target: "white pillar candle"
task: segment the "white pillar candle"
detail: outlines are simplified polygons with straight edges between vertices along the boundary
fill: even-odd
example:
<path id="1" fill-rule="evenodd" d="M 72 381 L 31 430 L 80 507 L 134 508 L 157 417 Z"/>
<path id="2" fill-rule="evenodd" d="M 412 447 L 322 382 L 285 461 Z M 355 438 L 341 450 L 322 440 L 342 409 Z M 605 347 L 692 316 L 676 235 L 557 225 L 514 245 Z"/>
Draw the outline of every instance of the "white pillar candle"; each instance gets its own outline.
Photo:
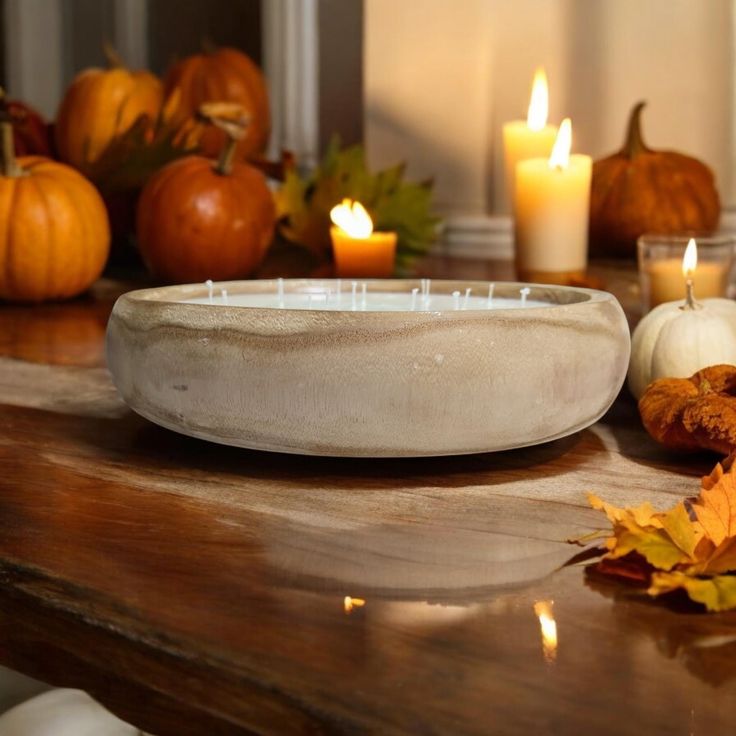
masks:
<path id="1" fill-rule="evenodd" d="M 504 150 L 505 188 L 502 204 L 503 211 L 510 211 L 513 197 L 516 167 L 520 161 L 539 157 L 546 158 L 550 155 L 557 133 L 557 126 L 547 125 L 548 107 L 548 89 L 546 75 L 541 67 L 536 73 L 533 84 L 527 119 L 507 122 L 503 127 L 503 146 Z"/>
<path id="2" fill-rule="evenodd" d="M 591 157 L 583 155 L 570 155 L 571 137 L 571 123 L 567 118 L 561 126 L 552 154 L 548 160 L 540 158 L 520 162 L 517 166 L 515 190 L 515 237 L 517 270 L 521 280 L 551 283 L 563 283 L 570 279 L 583 277 L 587 266 L 587 242 L 590 187 L 592 168 Z"/>

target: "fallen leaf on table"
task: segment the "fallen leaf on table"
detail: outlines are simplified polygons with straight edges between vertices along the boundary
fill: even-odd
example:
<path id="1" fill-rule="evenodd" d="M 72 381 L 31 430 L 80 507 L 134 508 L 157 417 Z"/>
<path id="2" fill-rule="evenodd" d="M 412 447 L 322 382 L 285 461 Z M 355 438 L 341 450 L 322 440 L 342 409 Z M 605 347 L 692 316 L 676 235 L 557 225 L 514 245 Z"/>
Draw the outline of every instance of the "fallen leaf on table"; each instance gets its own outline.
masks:
<path id="1" fill-rule="evenodd" d="M 725 472 L 719 463 L 710 476 L 703 479 L 703 485 L 699 498 L 690 504 L 706 536 L 718 547 L 727 537 L 733 537 L 736 533 L 736 477 L 733 473 Z"/>
<path id="2" fill-rule="evenodd" d="M 653 596 L 664 594 L 682 588 L 692 600 L 703 604 L 710 611 L 723 611 L 736 607 L 736 575 L 715 575 L 708 577 L 694 577 L 684 572 L 654 572 L 652 576 L 648 593 Z"/>
<path id="3" fill-rule="evenodd" d="M 612 532 L 601 551 L 602 559 L 592 568 L 595 573 L 646 587 L 649 594 L 654 597 L 678 590 L 684 591 L 690 599 L 705 606 L 708 611 L 722 611 L 736 607 L 736 470 L 730 457 L 702 479 L 699 497 L 679 502 L 668 511 L 658 512 L 648 503 L 631 509 L 615 507 L 590 493 L 589 500 L 592 507 L 605 513 L 612 526 Z"/>

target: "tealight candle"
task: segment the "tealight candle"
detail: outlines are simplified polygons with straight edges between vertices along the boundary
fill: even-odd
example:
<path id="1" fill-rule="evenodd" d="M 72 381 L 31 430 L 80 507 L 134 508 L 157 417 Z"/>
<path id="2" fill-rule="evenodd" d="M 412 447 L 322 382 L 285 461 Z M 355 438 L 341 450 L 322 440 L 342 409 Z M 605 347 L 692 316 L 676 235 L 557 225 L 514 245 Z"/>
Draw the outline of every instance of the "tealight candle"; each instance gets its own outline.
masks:
<path id="1" fill-rule="evenodd" d="M 374 232 L 372 221 L 369 214 L 359 202 L 344 198 L 342 203 L 334 207 L 330 214 L 333 225 L 331 232 L 336 273 L 340 277 L 348 277 L 389 278 L 393 273 L 397 238 L 396 232 Z"/>
<path id="2" fill-rule="evenodd" d="M 557 133 L 557 127 L 547 124 L 548 110 L 548 88 L 546 75 L 543 68 L 538 68 L 535 74 L 528 111 L 527 120 L 515 120 L 503 125 L 503 139 L 505 174 L 504 210 L 510 209 L 510 203 L 513 197 L 516 168 L 519 161 L 540 157 L 546 158 L 550 155 Z"/>
<path id="3" fill-rule="evenodd" d="M 642 296 L 642 307 L 644 312 L 662 303 L 682 300 L 686 294 L 681 265 L 686 244 L 697 242 L 693 238 L 674 236 L 646 235 L 639 238 L 638 245 L 639 266 Z M 692 272 L 692 279 L 701 298 L 722 297 L 727 295 L 734 252 L 734 243 L 732 238 L 724 236 L 698 238 L 697 243 L 699 256 Z"/>
<path id="4" fill-rule="evenodd" d="M 587 265 L 587 238 L 592 158 L 585 155 L 570 155 L 572 136 L 570 119 L 566 118 L 561 125 L 550 159 L 533 159 L 519 162 L 517 166 L 515 188 L 515 239 L 517 272 L 521 280 L 543 283 L 565 283 L 583 278 Z"/>

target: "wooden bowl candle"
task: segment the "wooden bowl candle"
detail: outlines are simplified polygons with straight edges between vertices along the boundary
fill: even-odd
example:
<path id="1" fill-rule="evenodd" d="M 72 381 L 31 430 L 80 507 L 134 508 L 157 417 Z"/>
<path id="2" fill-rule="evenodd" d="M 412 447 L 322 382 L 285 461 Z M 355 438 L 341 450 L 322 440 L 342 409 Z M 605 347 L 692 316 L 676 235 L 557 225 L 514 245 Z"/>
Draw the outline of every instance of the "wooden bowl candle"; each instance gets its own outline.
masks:
<path id="1" fill-rule="evenodd" d="M 399 280 L 358 281 L 281 279 L 186 285 L 136 291 L 121 296 L 113 309 L 107 332 L 108 365 L 121 396 L 136 412 L 163 426 L 188 435 L 247 448 L 314 455 L 388 457 L 423 456 L 486 452 L 537 444 L 568 435 L 593 423 L 609 408 L 624 381 L 629 359 L 629 330 L 621 307 L 611 294 L 587 289 L 507 283 Z"/>

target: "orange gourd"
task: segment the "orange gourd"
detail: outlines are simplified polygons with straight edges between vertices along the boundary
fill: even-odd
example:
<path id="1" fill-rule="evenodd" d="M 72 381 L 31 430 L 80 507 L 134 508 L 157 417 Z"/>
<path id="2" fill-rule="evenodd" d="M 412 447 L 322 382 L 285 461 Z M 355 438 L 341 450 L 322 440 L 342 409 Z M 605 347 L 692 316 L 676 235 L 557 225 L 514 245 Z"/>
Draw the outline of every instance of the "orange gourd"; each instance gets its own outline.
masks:
<path id="1" fill-rule="evenodd" d="M 710 232 L 716 228 L 720 214 L 720 202 L 712 171 L 706 165 L 694 158 L 677 152 L 654 150 L 645 145 L 642 138 L 640 119 L 645 103 L 641 102 L 632 109 L 625 144 L 621 151 L 596 162 L 593 166 L 590 207 L 590 244 L 593 255 L 621 257 L 635 257 L 637 237 L 645 233 L 668 234 L 688 232 Z"/>
<path id="2" fill-rule="evenodd" d="M 86 290 L 102 272 L 109 251 L 110 231 L 103 201 L 94 186 L 79 173 L 69 166 L 38 156 L 15 158 L 12 124 L 6 108 L 0 115 L 0 129 L 2 140 L 0 154 L 0 299 L 33 302 L 72 297 Z"/>
<path id="3" fill-rule="evenodd" d="M 234 160 L 237 141 L 245 133 L 246 123 L 243 109 L 236 105 L 213 103 L 201 106 L 202 115 L 226 134 L 226 143 L 217 162 L 199 155 L 187 156 L 169 164 L 149 179 L 142 192 L 137 206 L 137 236 L 142 257 L 153 274 L 170 282 L 190 282 L 235 279 L 249 276 L 262 260 L 271 242 L 275 224 L 275 207 L 271 193 L 261 172 L 248 164 Z"/>
<path id="4" fill-rule="evenodd" d="M 111 66 L 107 69 L 91 68 L 80 72 L 74 79 L 65 94 L 57 114 L 55 129 L 56 146 L 60 158 L 88 175 L 93 172 L 93 165 L 112 141 L 129 130 L 139 117 L 146 115 L 153 119 L 159 115 L 163 102 L 163 87 L 161 81 L 148 71 L 131 71 L 123 67 L 118 57 L 109 49 L 105 49 Z"/>
<path id="5" fill-rule="evenodd" d="M 264 77 L 257 65 L 244 52 L 231 48 L 219 48 L 206 51 L 186 58 L 174 64 L 167 72 L 164 82 L 167 95 L 177 88 L 181 91 L 181 110 L 183 115 L 195 115 L 200 105 L 211 102 L 228 102 L 240 104 L 249 116 L 249 127 L 237 147 L 237 158 L 253 159 L 265 150 L 270 132 L 270 118 L 268 94 Z M 209 156 L 217 156 L 225 142 L 225 134 L 215 127 L 205 132 L 201 145 L 202 152 Z"/>

